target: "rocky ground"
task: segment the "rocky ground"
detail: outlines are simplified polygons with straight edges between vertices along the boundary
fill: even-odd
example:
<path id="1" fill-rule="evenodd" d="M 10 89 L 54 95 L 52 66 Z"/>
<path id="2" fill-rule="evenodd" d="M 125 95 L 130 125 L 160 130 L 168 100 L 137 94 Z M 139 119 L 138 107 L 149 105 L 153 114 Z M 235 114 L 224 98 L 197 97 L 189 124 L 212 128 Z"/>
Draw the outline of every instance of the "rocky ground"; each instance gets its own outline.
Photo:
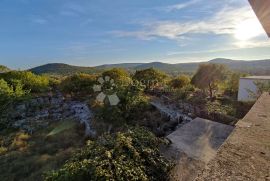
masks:
<path id="1" fill-rule="evenodd" d="M 82 102 L 65 99 L 65 98 L 62 94 L 58 92 L 57 94 L 33 98 L 15 105 L 13 111 L 9 113 L 8 118 L 12 123 L 12 127 L 20 129 L 30 134 L 31 134 L 41 128 L 47 127 L 50 122 L 54 122 L 64 120 L 76 120 L 85 126 L 85 136 L 91 136 L 95 135 L 95 131 L 91 128 L 91 120 L 93 116 L 92 112 L 89 108 L 86 103 Z"/>

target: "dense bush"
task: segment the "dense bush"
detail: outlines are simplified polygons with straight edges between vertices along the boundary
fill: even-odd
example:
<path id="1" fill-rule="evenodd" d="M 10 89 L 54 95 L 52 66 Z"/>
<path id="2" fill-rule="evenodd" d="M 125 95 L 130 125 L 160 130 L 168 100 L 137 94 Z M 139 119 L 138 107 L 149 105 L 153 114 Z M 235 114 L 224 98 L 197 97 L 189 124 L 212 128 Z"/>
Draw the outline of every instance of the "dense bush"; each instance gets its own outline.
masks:
<path id="1" fill-rule="evenodd" d="M 15 100 L 19 99 L 24 96 L 27 92 L 22 89 L 22 85 L 20 81 L 13 82 L 14 86 L 8 84 L 5 80 L 1 79 L 0 80 L 0 107 L 2 108 L 1 110 L 8 104 L 14 101 Z"/>
<path id="2" fill-rule="evenodd" d="M 0 74 L 0 78 L 4 79 L 7 83 L 14 86 L 14 82 L 21 82 L 22 86 L 23 89 L 31 91 L 33 93 L 39 93 L 48 90 L 49 86 L 49 79 L 47 78 L 49 77 L 36 75 L 30 72 L 24 71 L 12 71 L 8 72 Z"/>
<path id="3" fill-rule="evenodd" d="M 113 79 L 115 83 L 119 86 L 126 86 L 130 84 L 131 83 L 131 79 L 128 72 L 126 70 L 119 68 L 114 68 L 103 72 L 102 75 L 103 78 L 107 77 L 106 76 L 110 78 L 111 79 Z"/>
<path id="4" fill-rule="evenodd" d="M 98 111 L 97 117 L 103 121 L 112 125 L 116 127 L 122 126 L 126 124 L 131 124 L 133 125 L 135 121 L 139 118 L 143 111 L 145 111 L 150 107 L 148 101 L 146 97 L 143 93 L 143 87 L 138 84 L 136 85 L 131 85 L 119 87 L 116 88 L 116 93 L 120 101 L 117 105 L 113 106 L 110 105 L 108 100 L 106 98 L 105 100 L 105 104 L 99 106 L 97 113 Z"/>
<path id="5" fill-rule="evenodd" d="M 150 89 L 158 85 L 163 84 L 165 83 L 167 78 L 168 78 L 168 75 L 163 72 L 160 71 L 152 68 L 149 69 L 141 70 L 136 71 L 136 72 L 133 77 L 136 80 L 140 82 L 145 85 L 147 89 Z"/>
<path id="6" fill-rule="evenodd" d="M 76 74 L 68 77 L 63 80 L 60 84 L 60 88 L 63 92 L 73 94 L 89 94 L 93 92 L 93 86 L 96 82 L 96 77 L 95 75 L 85 74 L 79 73 L 81 74 Z"/>
<path id="7" fill-rule="evenodd" d="M 178 88 L 174 94 L 174 97 L 177 99 L 187 100 L 192 94 L 195 90 L 194 86 L 190 84 L 187 85 L 179 89 Z"/>
<path id="8" fill-rule="evenodd" d="M 191 81 L 189 77 L 185 75 L 182 75 L 178 77 L 171 80 L 169 84 L 172 88 L 176 89 L 181 88 L 188 85 L 190 82 Z"/>
<path id="9" fill-rule="evenodd" d="M 106 135 L 101 137 L 96 141 L 89 141 L 86 146 L 71 159 L 59 170 L 47 174 L 45 180 L 49 181 L 60 180 L 72 180 L 76 181 L 93 180 L 163 180 L 167 180 L 168 176 L 168 171 L 170 170 L 171 166 L 167 160 L 163 158 L 159 152 L 158 147 L 162 141 L 146 130 L 139 128 L 135 128 L 123 133 L 118 132 L 115 136 Z"/>

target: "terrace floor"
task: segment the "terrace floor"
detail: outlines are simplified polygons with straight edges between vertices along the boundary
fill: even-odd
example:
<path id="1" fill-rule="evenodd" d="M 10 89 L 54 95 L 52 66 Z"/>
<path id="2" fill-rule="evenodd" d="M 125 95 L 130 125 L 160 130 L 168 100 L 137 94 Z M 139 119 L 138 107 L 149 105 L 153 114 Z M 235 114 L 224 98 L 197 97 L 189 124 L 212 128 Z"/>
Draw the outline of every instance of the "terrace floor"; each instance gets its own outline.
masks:
<path id="1" fill-rule="evenodd" d="M 246 180 L 270 180 L 270 97 L 269 93 L 264 93 L 258 100 L 246 116 L 241 120 L 237 123 L 236 127 L 232 133 L 225 142 L 219 149 L 215 158 L 211 160 L 203 170 L 198 175 L 195 180 L 199 181 L 206 180 Z"/>

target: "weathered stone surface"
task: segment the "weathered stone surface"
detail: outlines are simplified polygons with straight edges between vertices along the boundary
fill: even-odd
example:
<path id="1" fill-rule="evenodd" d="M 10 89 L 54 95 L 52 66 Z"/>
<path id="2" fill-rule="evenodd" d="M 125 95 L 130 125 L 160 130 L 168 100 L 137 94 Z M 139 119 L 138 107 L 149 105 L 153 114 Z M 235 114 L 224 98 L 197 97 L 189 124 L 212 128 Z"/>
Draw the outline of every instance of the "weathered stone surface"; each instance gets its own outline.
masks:
<path id="1" fill-rule="evenodd" d="M 78 102 L 72 102 L 71 105 L 71 109 L 75 114 L 74 116 L 79 120 L 81 124 L 84 124 L 85 128 L 85 132 L 86 136 L 95 136 L 96 133 L 95 132 L 91 127 L 90 121 L 91 121 L 93 114 L 90 110 L 86 104 Z"/>
<path id="2" fill-rule="evenodd" d="M 31 133 L 35 131 L 40 128 L 45 127 L 49 125 L 49 121 L 59 121 L 63 119 L 77 119 L 80 123 L 85 125 L 85 134 L 88 136 L 94 136 L 95 132 L 91 126 L 91 121 L 93 114 L 85 103 L 66 100 L 64 98 L 60 93 L 57 93 L 56 96 L 42 97 L 34 98 L 14 106 L 14 111 L 10 113 L 9 117 L 13 123 L 13 127 L 21 129 L 27 132 Z"/>
<path id="3" fill-rule="evenodd" d="M 172 142 L 172 147 L 175 147 L 175 150 L 180 150 L 178 151 L 183 152 L 190 157 L 194 159 L 198 159 L 202 161 L 207 163 L 209 161 L 214 157 L 217 150 L 222 144 L 226 139 L 233 129 L 233 127 L 228 125 L 223 124 L 200 118 L 197 118 L 184 125 L 171 134 L 166 137 Z"/>
<path id="4" fill-rule="evenodd" d="M 171 173 L 171 180 L 184 181 L 193 181 L 196 177 L 200 170 L 203 170 L 206 164 L 212 159 L 213 159 L 218 149 L 230 133 L 234 127 L 227 125 L 199 118 L 197 118 L 192 121 L 185 124 L 169 135 L 167 137 L 171 143 L 170 145 L 162 149 L 162 151 L 165 157 L 171 160 L 176 164 Z"/>
<path id="5" fill-rule="evenodd" d="M 203 171 L 201 174 L 199 174 L 196 180 L 200 181 L 209 180 L 269 180 L 270 170 L 270 101 L 270 97 L 269 93 L 264 93 L 255 104 L 244 118 L 237 123 L 235 129 L 226 142 L 222 145 L 214 159 L 208 163 L 207 167 Z"/>

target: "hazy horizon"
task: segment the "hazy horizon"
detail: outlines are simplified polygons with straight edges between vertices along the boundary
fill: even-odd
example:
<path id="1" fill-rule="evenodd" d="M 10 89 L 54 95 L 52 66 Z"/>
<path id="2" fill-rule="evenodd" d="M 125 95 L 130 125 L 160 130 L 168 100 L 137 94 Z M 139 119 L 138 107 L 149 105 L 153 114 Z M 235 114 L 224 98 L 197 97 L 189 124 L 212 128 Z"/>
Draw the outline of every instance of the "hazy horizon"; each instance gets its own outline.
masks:
<path id="1" fill-rule="evenodd" d="M 208 61 L 219 57 L 237 60 L 253 60 L 270 59 L 270 42 L 267 36 L 247 1 L 237 0 L 222 0 L 218 1 L 210 0 L 173 0 L 169 1 L 157 0 L 148 1 L 140 0 L 136 1 L 118 0 L 111 2 L 102 0 L 90 2 L 86 0 L 61 0 L 57 1 L 51 0 L 40 2 L 32 0 L 19 0 L 11 1 L 5 0 L 1 3 L 0 12 L 1 27 L 0 34 L 0 63 L 14 69 L 26 69 L 49 63 L 63 63 L 80 66 L 94 66 L 106 64 L 163 62 L 173 64 L 177 63 L 198 62 Z"/>
<path id="2" fill-rule="evenodd" d="M 51 62 L 35 66 L 26 69 L 22 69 L 20 70 L 25 70 L 48 64 L 65 64 L 73 66 L 90 67 L 94 67 L 106 65 L 110 65 L 125 64 L 139 64 L 156 63 L 160 63 L 173 64 L 190 63 L 199 63 L 208 62 L 212 60 L 219 59 L 227 59 L 225 58 L 216 58 L 212 59 L 204 61 L 199 61 L 181 62 L 169 63 L 171 62 L 154 61 L 146 61 L 138 62 L 140 61 L 136 62 L 123 62 L 115 63 L 99 64 L 91 66 L 83 65 L 74 64 L 62 62 Z M 227 60 L 238 61 L 254 61 L 269 60 L 270 62 L 270 58 L 268 59 L 252 60 L 237 60 L 229 59 Z"/>

